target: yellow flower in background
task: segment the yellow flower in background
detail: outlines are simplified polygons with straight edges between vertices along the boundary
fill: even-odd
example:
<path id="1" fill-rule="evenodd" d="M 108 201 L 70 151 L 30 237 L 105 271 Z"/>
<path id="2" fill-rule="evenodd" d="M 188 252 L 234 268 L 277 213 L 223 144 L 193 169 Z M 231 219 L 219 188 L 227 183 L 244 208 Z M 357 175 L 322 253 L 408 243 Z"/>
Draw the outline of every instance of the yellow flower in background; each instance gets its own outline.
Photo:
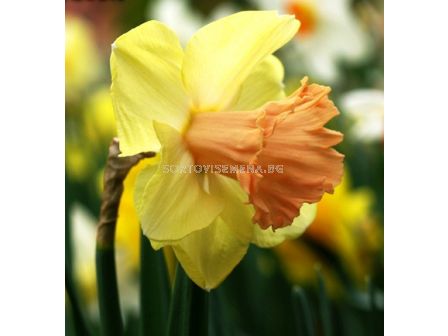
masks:
<path id="1" fill-rule="evenodd" d="M 183 50 L 175 34 L 160 22 L 150 21 L 119 37 L 113 44 L 111 59 L 112 85 L 111 90 L 122 156 L 151 151 L 158 152 L 158 161 L 145 167 L 136 178 L 135 207 L 144 232 L 155 249 L 171 244 L 179 261 L 191 279 L 204 289 L 216 288 L 244 256 L 250 243 L 270 247 L 301 234 L 314 218 L 315 204 L 325 192 L 332 192 L 342 176 L 343 156 L 331 148 L 342 140 L 342 134 L 324 128 L 325 124 L 339 112 L 328 97 L 330 88 L 308 83 L 306 77 L 296 92 L 286 98 L 283 89 L 283 68 L 281 62 L 271 54 L 296 35 L 300 23 L 291 16 L 280 16 L 275 12 L 240 12 L 209 24 L 198 31 Z M 259 171 L 187 172 L 195 165 L 201 167 L 259 166 Z M 282 165 L 284 172 L 268 173 L 269 165 Z"/>
<path id="2" fill-rule="evenodd" d="M 99 63 L 98 54 L 91 29 L 87 23 L 80 18 L 73 16 L 66 16 L 65 23 L 65 88 L 66 100 L 69 102 L 79 99 L 82 91 L 97 79 L 99 75 Z"/>
<path id="3" fill-rule="evenodd" d="M 333 84 L 337 82 L 340 76 L 339 66 L 341 62 L 357 64 L 368 56 L 372 46 L 371 38 L 353 11 L 349 0 L 252 0 L 259 9 L 276 9 L 283 13 L 294 15 L 302 24 L 301 28 L 290 47 L 296 52 L 291 53 L 285 61 L 290 69 L 298 74 L 306 73 L 315 78 Z"/>
<path id="4" fill-rule="evenodd" d="M 115 135 L 116 137 L 116 127 L 113 107 L 109 87 L 100 87 L 94 91 L 92 95 L 88 97 L 84 107 L 83 108 L 85 132 L 87 137 L 93 144 L 104 143 L 108 144 Z"/>
<path id="5" fill-rule="evenodd" d="M 338 255 L 357 280 L 363 281 L 365 276 L 369 274 L 370 269 L 374 252 L 378 251 L 382 243 L 381 239 L 382 235 L 379 227 L 372 213 L 373 200 L 374 200 L 372 192 L 367 188 L 360 188 L 353 190 L 350 185 L 349 175 L 346 173 L 342 183 L 335 189 L 335 193 L 330 197 L 324 196 L 322 200 L 318 205 L 318 211 L 314 224 L 306 233 L 308 237 L 328 248 Z"/>
<path id="6" fill-rule="evenodd" d="M 97 177 L 97 185 L 102 188 L 102 171 L 97 170 L 96 163 L 101 154 L 106 153 L 108 145 L 113 137 L 116 136 L 116 127 L 112 103 L 110 95 L 110 91 L 108 87 L 100 87 L 92 92 L 86 99 L 82 107 L 82 119 L 69 121 L 66 136 L 66 171 L 69 178 L 75 181 L 80 182 L 87 180 L 95 173 Z"/>
<path id="7" fill-rule="evenodd" d="M 83 181 L 88 178 L 92 168 L 91 162 L 89 160 L 89 155 L 90 151 L 86 150 L 86 146 L 82 144 L 71 139 L 67 139 L 65 147 L 65 158 L 66 174 L 72 179 L 78 182 Z"/>
<path id="8" fill-rule="evenodd" d="M 351 276 L 358 285 L 364 285 L 365 277 L 371 274 L 375 254 L 380 250 L 382 243 L 382 232 L 372 212 L 373 198 L 372 192 L 366 188 L 351 189 L 349 176 L 346 171 L 343 181 L 335 190 L 334 195 L 325 195 L 318 204 L 316 218 L 305 234 L 308 238 L 332 251 L 341 260 L 347 271 L 351 272 Z M 330 284 L 330 290 L 334 293 L 340 289 L 333 267 L 324 260 L 310 247 L 302 241 L 287 241 L 277 247 L 275 251 L 279 256 L 287 276 L 291 282 L 299 284 L 315 282 L 315 273 L 312 266 L 320 264 Z"/>
<path id="9" fill-rule="evenodd" d="M 282 270 L 286 278 L 290 283 L 301 286 L 305 285 L 316 286 L 316 268 L 319 268 L 325 280 L 327 289 L 332 296 L 341 293 L 342 288 L 334 269 L 332 265 L 324 260 L 309 246 L 302 240 L 288 240 L 274 248 L 274 252 L 278 256 Z"/>

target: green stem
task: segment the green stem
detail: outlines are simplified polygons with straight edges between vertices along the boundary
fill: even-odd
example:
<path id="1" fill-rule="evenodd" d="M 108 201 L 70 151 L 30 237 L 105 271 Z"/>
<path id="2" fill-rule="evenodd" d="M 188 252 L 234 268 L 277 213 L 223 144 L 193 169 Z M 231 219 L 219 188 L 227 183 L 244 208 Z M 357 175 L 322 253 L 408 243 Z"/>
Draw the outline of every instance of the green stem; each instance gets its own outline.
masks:
<path id="1" fill-rule="evenodd" d="M 102 335 L 107 336 L 120 336 L 124 334 L 124 330 L 120 307 L 115 263 L 114 250 L 113 246 L 109 248 L 102 248 L 97 246 L 96 257 L 97 282 L 100 316 Z"/>
<path id="2" fill-rule="evenodd" d="M 161 336 L 165 336 L 169 310 L 170 292 L 169 279 L 163 253 L 162 251 L 154 251 L 151 246 L 149 240 L 141 233 L 140 245 L 141 243 L 141 262 L 140 285 L 140 335 L 144 336 L 148 335 Z"/>
<path id="3" fill-rule="evenodd" d="M 331 319 L 331 312 L 330 303 L 326 292 L 325 283 L 322 275 L 320 269 L 317 269 L 318 284 L 319 288 L 318 294 L 319 298 L 319 304 L 320 314 L 323 330 L 323 336 L 332 336 L 333 334 Z"/>
<path id="4" fill-rule="evenodd" d="M 115 260 L 115 252 L 114 245 L 116 224 L 121 196 L 123 192 L 123 181 L 132 167 L 141 159 L 145 157 L 152 157 L 155 153 L 141 153 L 133 156 L 125 157 L 119 157 L 120 152 L 118 140 L 114 138 L 109 147 L 109 152 L 104 174 L 104 190 L 102 196 L 99 223 L 97 229 L 96 262 L 98 295 L 101 327 L 103 336 L 120 336 L 124 334 L 123 324 L 119 300 Z"/>
<path id="5" fill-rule="evenodd" d="M 195 285 L 188 277 L 182 267 L 179 264 L 176 269 L 175 283 L 171 302 L 168 325 L 167 335 L 172 336 L 202 336 L 208 335 L 208 293 Z"/>
<path id="6" fill-rule="evenodd" d="M 67 295 L 72 309 L 72 313 L 74 325 L 74 328 L 76 335 L 87 336 L 91 335 L 81 309 L 78 298 L 76 295 L 73 283 L 72 282 L 70 276 L 66 269 L 65 280 L 65 286 Z"/>
<path id="7" fill-rule="evenodd" d="M 190 322 L 190 335 L 199 336 L 209 336 L 209 293 L 203 290 L 195 284 L 192 284 L 192 302 L 190 308 L 191 313 Z"/>
<path id="8" fill-rule="evenodd" d="M 375 291 L 372 279 L 368 277 L 367 282 L 367 288 L 369 300 L 370 309 L 369 312 L 369 334 L 373 336 L 378 334 L 377 333 L 376 312 L 375 295 Z"/>
<path id="9" fill-rule="evenodd" d="M 298 334 L 308 336 L 312 336 L 315 334 L 314 329 L 314 325 L 310 306 L 303 289 L 295 285 L 292 290 L 292 299 L 297 331 Z"/>
<path id="10" fill-rule="evenodd" d="M 229 315 L 229 304 L 226 300 L 225 293 L 222 288 L 218 288 L 209 294 L 209 305 L 210 309 L 209 324 L 209 336 L 231 336 L 236 334 L 235 326 L 231 322 L 231 318 Z"/>

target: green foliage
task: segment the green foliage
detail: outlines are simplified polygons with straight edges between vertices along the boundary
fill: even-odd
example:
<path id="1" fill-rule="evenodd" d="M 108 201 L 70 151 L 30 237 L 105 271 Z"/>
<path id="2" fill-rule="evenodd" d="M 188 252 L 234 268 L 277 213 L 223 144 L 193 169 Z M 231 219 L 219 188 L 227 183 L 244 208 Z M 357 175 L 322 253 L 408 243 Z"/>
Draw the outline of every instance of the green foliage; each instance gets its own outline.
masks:
<path id="1" fill-rule="evenodd" d="M 105 248 L 97 247 L 96 254 L 97 280 L 98 297 L 99 303 L 101 327 L 101 335 L 106 336 L 121 336 L 124 334 L 124 330 L 120 306 L 117 281 L 115 261 L 114 248 Z"/>
<path id="2" fill-rule="evenodd" d="M 170 291 L 168 275 L 162 251 L 154 251 L 151 246 L 147 238 L 141 233 L 141 260 L 140 283 L 140 334 L 145 335 L 164 336 L 166 333 L 170 296 Z"/>

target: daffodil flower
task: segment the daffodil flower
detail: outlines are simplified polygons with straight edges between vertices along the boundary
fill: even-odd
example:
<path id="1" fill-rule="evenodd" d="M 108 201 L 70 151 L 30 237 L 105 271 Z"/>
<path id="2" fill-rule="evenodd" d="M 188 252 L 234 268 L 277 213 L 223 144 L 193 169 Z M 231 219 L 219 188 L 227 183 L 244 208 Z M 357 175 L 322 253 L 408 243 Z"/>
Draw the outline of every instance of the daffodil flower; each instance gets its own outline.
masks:
<path id="1" fill-rule="evenodd" d="M 342 141 L 342 134 L 324 128 L 324 124 L 339 113 L 328 97 L 330 88 L 308 83 L 305 77 L 299 90 L 286 98 L 283 91 L 283 66 L 273 53 L 296 35 L 300 23 L 292 16 L 269 11 L 235 13 L 208 25 L 198 31 L 183 50 L 175 34 L 159 21 L 149 21 L 121 36 L 113 44 L 111 59 L 112 85 L 111 90 L 122 156 L 151 151 L 158 152 L 159 161 L 144 168 L 137 177 L 134 197 L 136 210 L 144 233 L 156 249 L 169 244 L 173 247 L 176 256 L 191 279 L 202 288 L 211 289 L 219 285 L 244 256 L 250 243 L 270 247 L 301 234 L 315 217 L 315 205 L 325 192 L 331 192 L 342 176 L 343 156 L 330 147 Z M 181 170 L 166 171 L 166 167 L 185 167 L 194 165 L 257 165 L 262 171 L 239 171 L 235 173 L 186 173 Z M 268 165 L 282 165 L 283 173 L 266 173 Z"/>

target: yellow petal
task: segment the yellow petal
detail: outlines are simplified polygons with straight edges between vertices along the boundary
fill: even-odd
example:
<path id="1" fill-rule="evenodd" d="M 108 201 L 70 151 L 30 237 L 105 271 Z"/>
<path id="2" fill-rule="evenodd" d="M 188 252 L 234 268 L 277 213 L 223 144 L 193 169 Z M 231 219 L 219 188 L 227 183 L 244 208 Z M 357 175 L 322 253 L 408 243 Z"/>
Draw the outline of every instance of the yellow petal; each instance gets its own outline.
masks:
<path id="1" fill-rule="evenodd" d="M 181 240 L 173 246 L 174 251 L 182 266 L 193 281 L 201 287 L 208 290 L 217 287 L 230 273 L 241 260 L 245 254 L 252 238 L 254 225 L 251 220 L 254 211 L 251 205 L 247 204 L 247 196 L 237 181 L 221 175 L 208 174 L 210 193 L 222 199 L 225 205 L 219 217 L 208 227 L 192 234 Z"/>
<path id="2" fill-rule="evenodd" d="M 179 241 L 173 248 L 177 258 L 188 275 L 197 285 L 204 289 L 209 290 L 218 286 L 227 276 L 241 260 L 248 250 L 249 243 L 239 239 L 230 228 L 221 218 L 217 218 L 211 225 L 204 229 L 196 232 Z"/>
<path id="3" fill-rule="evenodd" d="M 248 204 L 248 197 L 240 185 L 238 181 L 222 175 L 216 174 L 209 174 L 210 193 L 215 196 L 220 198 L 224 203 L 224 207 L 220 215 L 221 219 L 226 222 L 229 227 L 238 238 L 238 239 L 249 243 L 253 236 L 253 227 L 256 226 L 252 223 L 252 219 L 254 212 L 252 205 Z"/>
<path id="4" fill-rule="evenodd" d="M 189 42 L 186 48 L 182 72 L 184 83 L 187 91 L 193 100 L 193 109 L 200 111 L 213 111 L 226 109 L 237 99 L 237 95 L 242 84 L 260 62 L 290 40 L 296 33 L 300 24 L 292 15 L 279 15 L 274 11 L 247 11 L 231 15 L 207 25 L 198 31 Z"/>
<path id="5" fill-rule="evenodd" d="M 281 243 L 287 239 L 294 239 L 300 236 L 307 228 L 313 221 L 316 215 L 317 204 L 306 204 L 306 203 L 302 205 L 300 212 L 300 216 L 296 217 L 291 225 L 286 227 L 280 228 L 273 231 L 271 227 L 263 231 L 258 225 L 255 225 L 254 231 L 254 235 L 252 243 L 256 244 L 258 246 L 267 248 L 275 246 Z"/>
<path id="6" fill-rule="evenodd" d="M 253 207 L 249 204 L 247 204 L 248 199 L 247 195 L 241 187 L 238 181 L 222 175 L 216 174 L 208 174 L 206 178 L 210 194 L 221 200 L 223 204 L 223 209 L 219 216 L 222 220 L 226 222 L 229 227 L 238 238 L 243 241 L 250 242 L 253 236 L 253 228 L 252 217 L 254 213 Z M 150 240 L 153 249 L 157 250 L 165 246 L 170 244 L 170 242 L 165 242 Z"/>
<path id="7" fill-rule="evenodd" d="M 242 84 L 241 91 L 237 101 L 235 105 L 230 107 L 230 110 L 237 111 L 243 111 L 256 109 L 263 105 L 269 101 L 274 101 L 285 97 L 283 82 L 284 74 L 284 69 L 280 60 L 276 56 L 270 55 L 256 66 L 254 70 Z"/>
<path id="8" fill-rule="evenodd" d="M 188 113 L 188 99 L 183 89 L 180 70 L 183 57 L 183 51 L 175 34 L 160 22 L 150 21 L 135 28 L 118 38 L 112 46 L 111 65 L 112 80 L 111 93 L 116 116 L 118 136 L 120 140 L 120 148 L 123 156 L 131 155 L 146 151 L 159 151 L 160 145 L 152 127 L 152 120 L 165 123 L 179 130 L 183 128 L 187 121 Z"/>
<path id="9" fill-rule="evenodd" d="M 193 163 L 193 159 L 190 153 L 186 149 L 181 136 L 176 130 L 165 124 L 154 122 L 154 128 L 162 146 L 160 156 L 160 164 L 156 166 L 151 166 L 143 170 L 137 178 L 135 194 L 136 209 L 145 235 L 151 240 L 165 242 L 171 242 L 181 239 L 195 231 L 205 228 L 219 215 L 223 207 L 221 200 L 208 194 L 203 188 L 202 175 L 194 173 L 180 171 L 183 167 L 189 168 Z"/>

